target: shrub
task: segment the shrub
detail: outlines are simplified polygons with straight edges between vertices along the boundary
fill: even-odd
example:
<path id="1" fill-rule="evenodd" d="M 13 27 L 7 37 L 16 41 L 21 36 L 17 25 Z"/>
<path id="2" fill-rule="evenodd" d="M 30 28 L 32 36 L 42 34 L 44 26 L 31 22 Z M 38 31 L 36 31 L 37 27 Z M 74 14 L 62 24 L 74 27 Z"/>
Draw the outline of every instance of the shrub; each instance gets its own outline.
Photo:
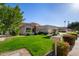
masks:
<path id="1" fill-rule="evenodd" d="M 77 36 L 78 36 L 76 32 L 68 32 L 67 34 L 75 35 L 76 37 L 77 40 Z"/>
<path id="2" fill-rule="evenodd" d="M 77 33 L 75 32 L 67 32 L 68 34 L 77 35 Z"/>
<path id="3" fill-rule="evenodd" d="M 74 45 L 75 43 L 76 36 L 74 35 L 69 34 L 65 34 L 64 36 L 63 34 L 63 39 L 64 41 L 69 43 L 70 45 Z"/>
<path id="4" fill-rule="evenodd" d="M 77 31 L 77 34 L 79 34 L 79 31 Z"/>
<path id="5" fill-rule="evenodd" d="M 31 29 L 27 29 L 26 31 L 26 35 L 31 35 L 32 34 L 32 30 Z"/>
<path id="6" fill-rule="evenodd" d="M 57 47 L 57 55 L 60 56 L 67 56 L 68 53 L 70 49 L 70 47 L 69 43 L 65 42 L 58 42 Z"/>
<path id="7" fill-rule="evenodd" d="M 11 32 L 10 30 L 10 35 L 15 36 L 16 34 L 16 33 L 13 29 Z"/>
<path id="8" fill-rule="evenodd" d="M 56 29 L 54 29 L 52 35 L 53 33 L 53 36 L 57 35 L 58 33 Z"/>

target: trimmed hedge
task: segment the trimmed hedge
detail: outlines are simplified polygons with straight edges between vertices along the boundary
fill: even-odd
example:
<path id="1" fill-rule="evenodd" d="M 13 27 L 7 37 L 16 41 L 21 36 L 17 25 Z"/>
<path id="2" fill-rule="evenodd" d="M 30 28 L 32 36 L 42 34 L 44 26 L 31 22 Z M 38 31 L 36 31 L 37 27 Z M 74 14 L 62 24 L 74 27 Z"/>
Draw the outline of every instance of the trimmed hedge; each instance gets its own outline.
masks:
<path id="1" fill-rule="evenodd" d="M 74 35 L 69 34 L 65 34 L 64 36 L 63 34 L 63 39 L 64 41 L 69 43 L 70 45 L 74 45 L 75 44 L 76 36 Z"/>
<path id="2" fill-rule="evenodd" d="M 60 56 L 67 56 L 68 52 L 70 51 L 70 47 L 69 43 L 65 42 L 58 42 L 57 47 L 57 55 Z"/>
<path id="3" fill-rule="evenodd" d="M 67 34 L 75 35 L 76 37 L 75 39 L 77 39 L 77 36 L 78 36 L 76 32 L 68 32 Z"/>

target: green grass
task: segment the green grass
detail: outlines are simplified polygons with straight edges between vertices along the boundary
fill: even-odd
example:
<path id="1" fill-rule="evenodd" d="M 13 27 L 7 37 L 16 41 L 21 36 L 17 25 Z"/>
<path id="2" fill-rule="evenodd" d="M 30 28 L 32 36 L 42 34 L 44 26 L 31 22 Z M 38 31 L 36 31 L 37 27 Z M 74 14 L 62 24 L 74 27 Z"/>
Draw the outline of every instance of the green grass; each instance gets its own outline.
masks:
<path id="1" fill-rule="evenodd" d="M 47 36 L 43 35 L 33 35 L 29 36 L 15 36 L 6 40 L 2 42 L 0 42 L 0 53 L 11 51 L 12 51 L 22 48 L 26 48 L 32 55 L 39 56 L 43 55 L 49 51 L 52 50 L 52 40 L 48 38 L 44 38 Z"/>

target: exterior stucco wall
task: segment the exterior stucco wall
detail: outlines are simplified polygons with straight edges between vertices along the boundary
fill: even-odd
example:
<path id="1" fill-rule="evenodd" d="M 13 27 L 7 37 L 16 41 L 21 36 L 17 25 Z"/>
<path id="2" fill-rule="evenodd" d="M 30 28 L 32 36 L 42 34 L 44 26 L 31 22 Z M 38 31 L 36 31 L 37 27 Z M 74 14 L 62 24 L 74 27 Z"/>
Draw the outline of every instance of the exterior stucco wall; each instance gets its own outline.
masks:
<path id="1" fill-rule="evenodd" d="M 26 34 L 26 27 L 22 27 L 21 29 L 20 27 L 20 34 L 24 34 L 22 35 Z"/>

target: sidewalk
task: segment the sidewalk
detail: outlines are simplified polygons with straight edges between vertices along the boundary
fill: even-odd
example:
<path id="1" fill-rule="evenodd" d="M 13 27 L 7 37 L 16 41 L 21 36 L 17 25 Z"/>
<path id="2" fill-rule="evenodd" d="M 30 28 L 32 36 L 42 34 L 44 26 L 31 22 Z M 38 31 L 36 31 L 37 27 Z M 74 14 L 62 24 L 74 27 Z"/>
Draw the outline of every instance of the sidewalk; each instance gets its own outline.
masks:
<path id="1" fill-rule="evenodd" d="M 7 37 L 2 37 L 1 39 L 0 37 L 0 41 L 4 41 L 6 38 Z"/>
<path id="2" fill-rule="evenodd" d="M 75 44 L 71 51 L 69 52 L 68 56 L 79 56 L 79 37 L 75 42 Z"/>
<path id="3" fill-rule="evenodd" d="M 23 48 L 21 49 L 20 49 L 10 52 L 5 52 L 7 53 L 0 54 L 0 56 L 31 56 L 31 55 L 27 49 Z"/>

